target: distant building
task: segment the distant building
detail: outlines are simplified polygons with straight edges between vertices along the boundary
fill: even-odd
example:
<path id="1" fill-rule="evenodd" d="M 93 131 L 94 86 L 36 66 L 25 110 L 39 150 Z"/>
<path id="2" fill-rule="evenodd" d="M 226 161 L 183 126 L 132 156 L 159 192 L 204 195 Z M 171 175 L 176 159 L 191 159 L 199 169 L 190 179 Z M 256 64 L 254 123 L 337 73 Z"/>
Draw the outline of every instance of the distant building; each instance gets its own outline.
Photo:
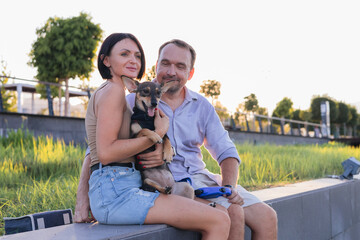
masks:
<path id="1" fill-rule="evenodd" d="M 12 84 L 5 84 L 4 87 L 6 90 L 13 91 L 17 91 L 17 112 L 21 113 L 38 114 L 48 114 L 48 103 L 47 99 L 40 99 L 40 94 L 36 93 L 35 85 L 20 83 L 14 83 Z M 70 115 L 76 117 L 85 117 L 86 111 L 83 104 L 79 103 L 79 101 L 74 101 L 78 104 L 72 104 L 74 97 L 81 97 L 86 99 L 88 97 L 88 93 L 84 91 L 75 91 L 69 90 L 70 98 Z M 53 101 L 53 106 L 54 114 L 59 116 L 59 99 L 56 97 Z M 64 107 L 62 105 L 62 111 L 64 111 Z M 64 100 L 62 100 L 62 104 L 64 104 Z"/>

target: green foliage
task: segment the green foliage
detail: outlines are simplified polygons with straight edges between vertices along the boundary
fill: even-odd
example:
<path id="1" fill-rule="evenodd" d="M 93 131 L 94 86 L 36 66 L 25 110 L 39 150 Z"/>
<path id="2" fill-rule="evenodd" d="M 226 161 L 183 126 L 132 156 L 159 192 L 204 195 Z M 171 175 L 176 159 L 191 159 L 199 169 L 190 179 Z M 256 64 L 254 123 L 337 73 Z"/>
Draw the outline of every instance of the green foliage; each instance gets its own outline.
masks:
<path id="1" fill-rule="evenodd" d="M 312 115 L 310 111 L 306 110 L 300 110 L 300 119 L 302 119 L 304 121 L 308 121 L 308 122 L 312 119 Z"/>
<path id="2" fill-rule="evenodd" d="M 257 111 L 256 112 L 257 114 L 267 116 L 268 114 L 268 112 L 266 108 L 264 107 L 258 107 Z"/>
<path id="3" fill-rule="evenodd" d="M 349 106 L 349 110 L 351 117 L 348 122 L 350 126 L 356 126 L 359 119 L 359 114 L 357 113 L 357 109 L 355 107 L 351 106 Z"/>
<path id="4" fill-rule="evenodd" d="M 230 118 L 230 116 L 226 107 L 222 105 L 220 101 L 216 101 L 214 106 L 217 113 L 221 121 L 225 121 L 226 119 Z"/>
<path id="5" fill-rule="evenodd" d="M 0 87 L 2 102 L 4 111 L 12 112 L 16 112 L 16 104 L 17 98 L 15 93 L 14 92 L 6 91 L 3 87 L 4 84 L 7 84 L 9 79 L 6 77 L 0 77 L 1 89 Z M 10 76 L 10 74 L 11 73 L 7 72 L 7 65 L 5 61 L 1 59 L 0 64 L 0 75 L 3 76 Z"/>
<path id="6" fill-rule="evenodd" d="M 337 106 L 336 101 L 331 98 L 327 96 L 321 96 L 323 97 L 317 96 L 316 96 L 312 98 L 311 103 L 310 110 L 312 117 L 312 121 L 315 122 L 320 123 L 321 119 L 321 110 L 320 108 L 321 102 L 325 101 L 329 101 L 330 111 L 330 121 L 331 123 L 335 123 L 336 119 L 337 119 L 339 114 Z"/>
<path id="7" fill-rule="evenodd" d="M 236 125 L 238 125 L 242 122 L 241 119 L 242 115 L 240 113 L 244 108 L 244 103 L 240 103 L 237 107 L 233 117 Z"/>
<path id="8" fill-rule="evenodd" d="M 43 27 L 36 30 L 37 40 L 33 43 L 30 55 L 31 61 L 28 63 L 32 66 L 37 68 L 37 73 L 36 78 L 41 81 L 58 83 L 66 79 L 78 77 L 82 80 L 89 77 L 94 68 L 93 61 L 96 55 L 96 50 L 98 43 L 101 39 L 102 35 L 102 31 L 99 25 L 91 22 L 91 17 L 83 12 L 78 17 L 74 17 L 66 19 L 60 18 L 49 18 Z M 43 91 L 41 96 L 46 97 Z"/>
<path id="9" fill-rule="evenodd" d="M 154 64 L 151 68 L 147 69 L 146 74 L 145 72 L 145 77 L 146 81 L 152 81 L 155 77 L 156 79 L 156 67 Z"/>
<path id="10" fill-rule="evenodd" d="M 347 123 L 350 119 L 351 118 L 351 114 L 347 105 L 348 104 L 346 104 L 342 102 L 338 102 L 337 106 L 338 110 L 339 113 L 337 118 L 335 120 L 336 123 L 340 124 Z"/>
<path id="11" fill-rule="evenodd" d="M 3 217 L 16 217 L 32 213 L 60 209 L 70 208 L 74 209 L 76 198 L 76 193 L 81 166 L 85 151 L 81 146 L 65 145 L 63 141 L 56 141 L 51 138 L 42 136 L 35 137 L 27 130 L 18 129 L 17 131 L 10 131 L 7 138 L 0 137 L 0 236 L 4 233 L 3 224 Z"/>
<path id="12" fill-rule="evenodd" d="M 305 120 L 301 118 L 301 111 L 302 110 L 298 109 L 294 111 L 293 110 L 292 119 L 295 120 L 299 121 L 303 121 Z M 299 124 L 295 123 L 297 124 L 293 124 L 292 127 L 297 128 Z"/>
<path id="13" fill-rule="evenodd" d="M 277 105 L 273 112 L 273 116 L 276 117 L 283 117 L 289 119 L 291 119 L 293 110 L 292 107 L 293 103 L 291 99 L 290 98 L 284 97 Z"/>
<path id="14" fill-rule="evenodd" d="M 244 105 L 245 111 L 249 112 L 253 112 L 257 111 L 257 110 L 259 107 L 258 101 L 256 95 L 252 93 L 248 96 L 244 97 L 245 100 L 246 98 L 246 100 Z"/>
<path id="15" fill-rule="evenodd" d="M 63 142 L 44 137 L 35 137 L 29 132 L 20 129 L 9 133 L 7 138 L 0 137 L 0 236 L 4 234 L 4 224 L 3 217 L 17 217 L 28 214 L 45 211 L 70 208 L 74 210 L 76 199 L 76 194 L 82 162 L 86 150 L 79 146 L 67 145 Z M 322 177 L 328 174 L 338 175 L 342 173 L 341 162 L 352 156 L 360 160 L 360 151 L 355 148 L 333 143 L 319 145 L 286 146 L 242 144 L 236 146 L 241 160 L 239 179 L 238 183 L 251 190 Z M 202 146 L 202 152 L 206 166 L 211 172 L 220 173 L 220 169 L 217 163 Z"/>
<path id="16" fill-rule="evenodd" d="M 211 97 L 213 103 L 213 100 L 218 98 L 218 96 L 222 93 L 220 92 L 221 84 L 219 81 L 213 80 L 205 80 L 207 81 L 203 81 L 203 83 L 200 87 L 200 93 L 202 93 L 207 97 Z"/>
<path id="17" fill-rule="evenodd" d="M 68 175 L 76 176 L 78 173 L 81 166 L 79 160 L 83 159 L 84 150 L 71 144 L 66 146 L 63 141 L 57 140 L 53 140 L 53 138 L 41 136 L 35 137 L 29 132 L 20 129 L 16 131 L 10 131 L 7 138 L 0 138 L 0 162 L 4 159 L 8 161 L 2 165 L 3 172 L 16 167 L 17 166 L 26 177 L 38 179 L 47 179 L 51 176 Z M 7 176 L 0 171 L 0 187 L 5 186 Z M 14 181 L 12 184 L 16 185 L 21 182 Z M 62 168 L 62 172 L 58 170 Z"/>
<path id="18" fill-rule="evenodd" d="M 241 160 L 238 183 L 244 187 L 250 189 L 258 189 L 300 181 L 321 178 L 327 175 L 340 175 L 343 171 L 341 162 L 352 156 L 360 160 L 360 151 L 356 148 L 332 142 L 324 145 L 292 145 L 280 146 L 265 144 L 267 145 L 257 145 L 247 144 L 237 145 L 237 149 Z M 206 167 L 212 172 L 216 173 L 220 173 L 220 168 L 215 160 L 213 160 L 205 148 L 202 148 L 202 153 L 206 163 Z"/>

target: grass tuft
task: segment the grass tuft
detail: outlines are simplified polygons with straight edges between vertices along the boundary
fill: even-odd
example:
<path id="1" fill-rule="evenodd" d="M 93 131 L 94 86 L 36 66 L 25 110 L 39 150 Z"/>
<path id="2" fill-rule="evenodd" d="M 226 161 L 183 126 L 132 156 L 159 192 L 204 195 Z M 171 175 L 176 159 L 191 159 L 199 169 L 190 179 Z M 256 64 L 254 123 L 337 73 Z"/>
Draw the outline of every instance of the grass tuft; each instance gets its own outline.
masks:
<path id="1" fill-rule="evenodd" d="M 7 138 L 0 138 L 0 235 L 4 234 L 4 224 L 3 217 L 17 217 L 33 213 L 53 210 L 70 208 L 74 211 L 78 181 L 85 150 L 79 146 L 67 145 L 62 141 L 43 136 L 35 137 L 28 131 L 20 129 L 9 133 Z M 277 146 L 268 144 L 255 146 L 248 144 L 237 145 L 237 150 L 242 161 L 239 170 L 239 184 L 250 190 L 258 189 L 324 177 L 326 175 L 340 175 L 343 171 L 340 163 L 350 157 L 360 158 L 360 149 L 334 143 L 321 145 L 297 145 Z M 220 167 L 203 146 L 202 152 L 207 169 L 215 173 L 220 173 Z"/>

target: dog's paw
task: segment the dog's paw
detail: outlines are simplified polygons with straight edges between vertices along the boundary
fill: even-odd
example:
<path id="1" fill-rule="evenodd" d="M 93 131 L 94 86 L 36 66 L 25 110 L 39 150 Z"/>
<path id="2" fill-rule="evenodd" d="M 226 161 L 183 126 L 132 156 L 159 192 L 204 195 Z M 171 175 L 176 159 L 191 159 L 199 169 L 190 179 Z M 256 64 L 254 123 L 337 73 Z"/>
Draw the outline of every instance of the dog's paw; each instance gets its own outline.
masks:
<path id="1" fill-rule="evenodd" d="M 151 135 L 150 138 L 154 143 L 162 143 L 163 141 L 163 140 L 156 132 L 152 132 L 155 133 Z"/>
<path id="2" fill-rule="evenodd" d="M 164 151 L 163 158 L 166 163 L 171 163 L 173 159 L 173 155 L 171 151 Z"/>
<path id="3" fill-rule="evenodd" d="M 141 129 L 141 130 L 137 135 L 137 137 L 140 137 L 145 136 L 149 138 L 149 139 L 155 143 L 162 143 L 163 141 L 161 137 L 154 131 L 152 131 L 148 129 L 144 128 L 145 129 Z"/>

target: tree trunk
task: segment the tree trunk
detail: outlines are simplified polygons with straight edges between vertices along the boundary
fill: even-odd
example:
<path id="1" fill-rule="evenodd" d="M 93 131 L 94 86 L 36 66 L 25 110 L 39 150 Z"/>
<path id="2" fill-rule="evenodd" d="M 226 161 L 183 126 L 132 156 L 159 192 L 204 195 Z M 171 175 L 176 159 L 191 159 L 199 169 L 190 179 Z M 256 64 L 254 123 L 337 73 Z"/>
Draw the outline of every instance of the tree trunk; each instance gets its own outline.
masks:
<path id="1" fill-rule="evenodd" d="M 65 116 L 68 116 L 66 117 L 70 116 L 70 112 L 69 97 L 69 89 L 68 80 L 70 79 L 66 78 L 65 81 Z"/>

